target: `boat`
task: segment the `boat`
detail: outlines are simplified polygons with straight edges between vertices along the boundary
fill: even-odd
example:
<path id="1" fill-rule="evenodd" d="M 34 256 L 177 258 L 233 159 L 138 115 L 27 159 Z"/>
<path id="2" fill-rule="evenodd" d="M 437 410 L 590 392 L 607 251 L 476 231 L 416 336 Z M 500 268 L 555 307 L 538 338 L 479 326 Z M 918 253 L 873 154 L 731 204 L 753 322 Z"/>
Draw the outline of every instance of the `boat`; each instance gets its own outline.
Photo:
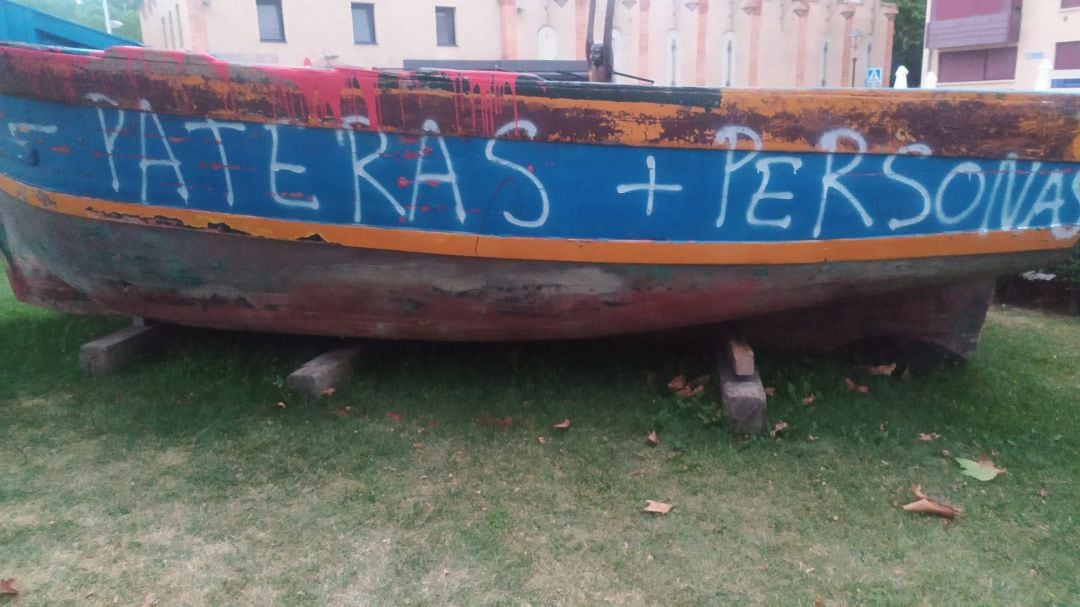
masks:
<path id="1" fill-rule="evenodd" d="M 832 346 L 882 336 L 931 343 L 965 357 L 973 354 L 995 277 L 1050 265 L 1068 256 L 1080 229 L 1080 98 L 1062 94 L 959 91 L 835 89 L 794 90 L 718 89 L 554 81 L 527 74 L 491 71 L 328 69 L 230 64 L 206 55 L 131 47 L 86 52 L 6 43 L 0 47 L 0 244 L 12 288 L 20 301 L 66 312 L 128 315 L 172 324 L 235 330 L 372 338 L 468 341 L 565 339 L 729 325 L 757 339 Z"/>

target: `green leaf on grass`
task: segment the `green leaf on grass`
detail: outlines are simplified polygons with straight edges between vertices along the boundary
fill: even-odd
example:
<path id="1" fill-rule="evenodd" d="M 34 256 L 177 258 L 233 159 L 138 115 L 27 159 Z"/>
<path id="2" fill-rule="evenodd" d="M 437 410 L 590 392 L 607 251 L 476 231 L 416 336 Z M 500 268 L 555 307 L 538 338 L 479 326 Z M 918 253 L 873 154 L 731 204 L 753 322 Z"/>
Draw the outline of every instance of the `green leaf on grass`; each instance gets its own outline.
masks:
<path id="1" fill-rule="evenodd" d="M 964 458 L 954 458 L 963 468 L 963 474 L 967 475 L 984 482 L 992 480 L 1000 474 L 1003 474 L 1006 470 L 997 468 L 990 459 L 984 456 L 977 461 Z"/>

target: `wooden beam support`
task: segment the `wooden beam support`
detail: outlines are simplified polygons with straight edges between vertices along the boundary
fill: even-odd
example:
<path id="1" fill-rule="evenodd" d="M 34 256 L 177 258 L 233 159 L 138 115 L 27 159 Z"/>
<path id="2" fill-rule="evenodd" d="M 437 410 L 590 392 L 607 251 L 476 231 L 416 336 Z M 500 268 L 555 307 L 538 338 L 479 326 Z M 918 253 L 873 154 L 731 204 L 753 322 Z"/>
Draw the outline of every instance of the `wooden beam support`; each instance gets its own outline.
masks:
<path id="1" fill-rule="evenodd" d="M 158 346 L 169 327 L 165 325 L 144 324 L 141 319 L 136 319 L 134 325 L 82 345 L 79 353 L 80 367 L 85 374 L 92 377 L 98 377 L 112 373 L 135 359 L 147 357 L 151 352 L 151 348 Z"/>
<path id="2" fill-rule="evenodd" d="M 728 339 L 726 344 L 727 356 L 735 375 L 741 378 L 753 377 L 755 373 L 755 360 L 753 350 L 744 338 L 736 336 Z"/>
<path id="3" fill-rule="evenodd" d="M 337 387 L 352 375 L 357 361 L 362 353 L 362 348 L 358 346 L 344 346 L 329 351 L 309 361 L 290 374 L 287 379 L 287 385 L 293 390 L 310 397 L 317 398 L 325 394 L 328 389 Z"/>
<path id="4" fill-rule="evenodd" d="M 766 415 L 767 407 L 765 391 L 760 376 L 755 367 L 753 350 L 744 338 L 733 336 L 726 340 L 717 357 L 721 391 L 721 412 L 735 433 L 752 434 L 763 432 L 766 428 Z"/>

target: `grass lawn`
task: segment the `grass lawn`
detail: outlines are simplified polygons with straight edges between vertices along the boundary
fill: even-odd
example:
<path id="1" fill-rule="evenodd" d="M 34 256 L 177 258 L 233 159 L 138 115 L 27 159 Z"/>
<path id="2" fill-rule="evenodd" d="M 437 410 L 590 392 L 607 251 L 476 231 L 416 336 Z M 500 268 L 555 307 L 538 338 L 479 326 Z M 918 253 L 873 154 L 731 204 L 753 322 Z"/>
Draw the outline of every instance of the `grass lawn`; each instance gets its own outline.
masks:
<path id="1" fill-rule="evenodd" d="M 863 378 L 868 395 L 845 388 L 850 362 L 759 352 L 766 384 L 776 388 L 769 417 L 790 424 L 783 439 L 737 439 L 696 419 L 717 390 L 688 405 L 663 387 L 673 375 L 708 373 L 711 364 L 701 351 L 634 341 L 508 346 L 378 344 L 357 379 L 330 397 L 306 404 L 283 388 L 283 377 L 316 350 L 303 340 L 192 331 L 183 334 L 165 356 L 102 379 L 84 379 L 77 370 L 78 345 L 122 325 L 121 321 L 62 316 L 15 303 L 6 285 L 0 287 L 0 578 L 15 578 L 14 607 L 37 605 L 542 605 L 1079 605 L 1080 584 L 1080 321 L 1000 309 L 991 314 L 981 352 L 972 363 L 913 378 Z M 965 516 L 952 524 L 902 511 L 917 482 L 932 497 L 962 508 Z M 942 451 L 968 458 L 990 453 L 1009 473 L 985 484 L 968 477 Z M 646 498 L 676 505 L 667 517 L 641 513 Z M 644 436 L 655 428 L 662 443 L 651 449 Z M 566 417 L 573 425 L 564 434 L 550 427 Z M 942 435 L 932 443 L 917 440 L 923 432 Z"/>

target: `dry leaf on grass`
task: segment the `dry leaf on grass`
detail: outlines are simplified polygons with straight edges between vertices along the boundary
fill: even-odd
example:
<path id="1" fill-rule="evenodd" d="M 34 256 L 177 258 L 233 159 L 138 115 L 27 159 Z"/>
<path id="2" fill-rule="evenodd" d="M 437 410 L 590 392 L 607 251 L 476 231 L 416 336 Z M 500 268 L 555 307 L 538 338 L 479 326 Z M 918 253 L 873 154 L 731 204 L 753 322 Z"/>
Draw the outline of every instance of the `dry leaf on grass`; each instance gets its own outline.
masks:
<path id="1" fill-rule="evenodd" d="M 807 438 L 808 442 L 816 442 L 818 439 L 818 437 L 814 435 L 809 435 Z"/>
<path id="2" fill-rule="evenodd" d="M 924 494 L 920 485 L 915 485 L 912 490 L 917 500 L 902 507 L 905 511 L 923 514 L 929 514 L 939 516 L 950 520 L 962 515 L 961 511 L 953 507 L 941 504 L 929 498 Z"/>
<path id="3" fill-rule="evenodd" d="M 403 420 L 403 415 L 400 413 L 391 411 L 386 414 L 386 419 L 396 422 Z"/>
<path id="4" fill-rule="evenodd" d="M 851 379 L 845 376 L 844 381 L 849 389 L 864 394 L 868 393 L 869 389 L 868 386 L 858 384 Z"/>
<path id="5" fill-rule="evenodd" d="M 539 444 L 543 445 L 547 443 L 547 438 L 543 436 L 539 436 L 538 435 L 537 440 Z"/>
<path id="6" fill-rule="evenodd" d="M 672 379 L 668 384 L 668 388 L 673 391 L 676 395 L 684 398 L 694 396 L 703 392 L 710 376 L 706 374 L 697 377 L 690 381 L 686 381 L 684 376 L 680 375 Z"/>
<path id="7" fill-rule="evenodd" d="M 649 446 L 657 446 L 659 443 L 659 439 L 656 431 L 652 431 L 647 435 L 646 441 Z"/>
<path id="8" fill-rule="evenodd" d="M 14 586 L 15 579 L 12 578 L 8 579 L 0 579 L 0 596 L 15 596 L 19 594 L 19 591 Z"/>
<path id="9" fill-rule="evenodd" d="M 331 412 L 331 414 L 338 417 L 350 417 L 353 413 L 353 408 L 350 406 L 346 406 Z"/>
<path id="10" fill-rule="evenodd" d="M 935 432 L 933 433 L 920 433 L 918 436 L 918 440 L 922 442 L 931 442 L 941 438 L 941 434 Z"/>
<path id="11" fill-rule="evenodd" d="M 764 391 L 767 397 L 771 397 L 775 395 L 776 391 L 777 390 L 773 387 L 766 387 L 765 386 Z"/>
<path id="12" fill-rule="evenodd" d="M 489 413 L 485 413 L 477 418 L 473 418 L 473 423 L 506 429 L 511 427 L 513 425 L 513 421 L 511 417 L 501 417 L 493 416 Z"/>
<path id="13" fill-rule="evenodd" d="M 571 421 L 567 418 L 561 422 L 552 426 L 555 429 L 564 431 L 569 429 L 571 425 Z"/>
<path id="14" fill-rule="evenodd" d="M 891 364 L 863 367 L 871 376 L 892 376 L 897 367 L 897 363 L 891 363 Z"/>
<path id="15" fill-rule="evenodd" d="M 282 402 L 278 401 L 280 402 L 275 403 L 274 408 L 279 409 L 286 409 L 287 407 L 286 402 Z"/>
<path id="16" fill-rule="evenodd" d="M 1048 489 L 1044 488 L 1040 488 L 1037 493 L 1041 497 L 1047 497 L 1051 495 L 1051 493 Z"/>
<path id="17" fill-rule="evenodd" d="M 668 514 L 673 509 L 673 505 L 661 502 L 650 500 L 646 500 L 646 505 L 643 511 L 649 513 L 664 515 Z"/>
<path id="18" fill-rule="evenodd" d="M 688 385 L 683 388 L 677 391 L 676 390 L 676 395 L 685 398 L 691 397 L 701 393 L 705 390 L 703 385 Z"/>
<path id="19" fill-rule="evenodd" d="M 321 395 L 325 397 L 328 397 L 333 395 L 336 391 L 336 389 L 332 387 L 327 387 L 326 389 L 322 390 Z"/>
<path id="20" fill-rule="evenodd" d="M 777 422 L 770 431 L 771 438 L 778 438 L 779 434 L 788 428 L 788 424 L 785 422 Z"/>
<path id="21" fill-rule="evenodd" d="M 424 443 L 420 442 L 415 442 L 417 443 L 412 443 L 412 448 L 417 449 L 422 449 L 425 447 Z"/>
<path id="22" fill-rule="evenodd" d="M 982 481 L 989 481 L 1006 472 L 1004 469 L 997 468 L 991 460 L 986 456 L 981 456 L 978 461 L 974 461 L 964 458 L 954 458 L 964 469 L 962 473 Z"/>
<path id="23" fill-rule="evenodd" d="M 812 392 L 802 399 L 803 404 L 805 405 L 809 405 L 815 402 L 815 396 Z"/>

